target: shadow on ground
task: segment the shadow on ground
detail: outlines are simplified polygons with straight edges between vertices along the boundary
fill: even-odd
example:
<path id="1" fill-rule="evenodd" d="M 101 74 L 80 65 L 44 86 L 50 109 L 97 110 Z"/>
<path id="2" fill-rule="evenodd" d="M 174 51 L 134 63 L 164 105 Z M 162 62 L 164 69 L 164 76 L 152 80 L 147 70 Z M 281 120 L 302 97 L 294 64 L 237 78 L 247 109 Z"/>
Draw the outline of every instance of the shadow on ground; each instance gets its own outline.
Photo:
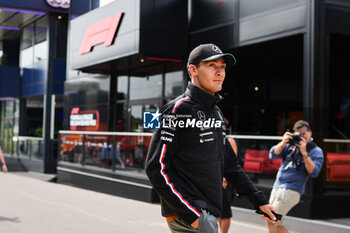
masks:
<path id="1" fill-rule="evenodd" d="M 2 221 L 6 221 L 10 222 L 19 223 L 21 222 L 19 218 L 17 217 L 11 218 L 0 216 L 0 223 Z"/>

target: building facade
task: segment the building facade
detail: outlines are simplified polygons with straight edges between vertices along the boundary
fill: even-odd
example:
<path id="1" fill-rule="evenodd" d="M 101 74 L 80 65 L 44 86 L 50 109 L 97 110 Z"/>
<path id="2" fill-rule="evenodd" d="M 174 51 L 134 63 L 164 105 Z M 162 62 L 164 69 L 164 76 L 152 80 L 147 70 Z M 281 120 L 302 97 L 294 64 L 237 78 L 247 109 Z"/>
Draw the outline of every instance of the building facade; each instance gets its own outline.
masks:
<path id="1" fill-rule="evenodd" d="M 66 58 L 67 30 L 69 10 L 69 1 L 59 1 L 40 0 L 26 1 L 22 0 L 14 1 L 4 1 L 0 2 L 1 34 L 1 49 L 2 53 L 0 71 L 1 87 L 0 91 L 1 101 L 1 125 L 0 138 L 4 152 L 15 158 L 21 158 L 22 163 L 30 169 L 46 172 L 55 172 L 56 166 L 56 157 L 53 152 L 55 129 L 57 138 L 58 130 L 62 129 L 63 111 L 63 90 L 66 73 Z"/>
<path id="2" fill-rule="evenodd" d="M 143 132 L 143 112 L 157 110 L 165 103 L 183 92 L 188 82 L 186 67 L 187 55 L 191 49 L 202 43 L 214 43 L 224 50 L 233 53 L 237 59 L 237 65 L 228 71 L 221 93 L 225 98 L 220 107 L 230 123 L 230 133 L 238 140 L 239 154 L 242 159 L 242 167 L 248 150 L 265 151 L 277 142 L 279 137 L 299 119 L 305 119 L 311 123 L 314 140 L 323 148 L 326 158 L 322 174 L 316 179 L 309 182 L 301 204 L 294 209 L 291 214 L 313 218 L 344 216 L 349 205 L 344 204 L 341 211 L 335 203 L 336 199 L 347 203 L 350 180 L 350 175 L 345 172 L 346 168 L 333 164 L 346 164 L 350 159 L 350 119 L 349 112 L 350 96 L 346 86 L 349 82 L 346 55 L 350 49 L 348 42 L 350 31 L 350 3 L 344 0 L 266 0 L 262 1 L 246 0 L 177 1 L 173 0 L 118 0 L 97 8 L 69 21 L 68 43 L 67 78 L 65 82 L 63 123 L 63 141 L 69 141 L 70 132 L 77 131 L 100 131 L 105 139 L 88 140 L 89 132 L 70 141 L 78 141 L 83 147 L 83 161 L 77 156 L 70 160 L 68 155 L 72 150 L 63 144 L 59 174 L 63 181 L 76 171 L 86 174 L 101 174 L 116 177 L 114 163 L 123 154 L 128 161 L 124 160 L 119 168 L 124 169 L 131 159 L 135 161 L 137 145 L 128 149 L 117 143 L 126 139 L 119 135 L 110 140 L 105 132 Z M 113 167 L 106 162 L 99 163 L 97 158 L 105 158 L 108 144 L 113 145 Z M 259 181 L 258 186 L 268 193 L 271 188 L 271 183 Z M 261 172 L 260 177 L 273 180 L 273 174 Z M 93 142 L 96 148 L 85 151 Z M 335 163 L 330 161 L 332 152 L 335 157 Z M 108 175 L 104 169 L 111 169 L 112 173 Z M 145 137 L 150 137 L 145 134 L 138 134 Z M 147 141 L 142 139 L 142 146 Z"/>

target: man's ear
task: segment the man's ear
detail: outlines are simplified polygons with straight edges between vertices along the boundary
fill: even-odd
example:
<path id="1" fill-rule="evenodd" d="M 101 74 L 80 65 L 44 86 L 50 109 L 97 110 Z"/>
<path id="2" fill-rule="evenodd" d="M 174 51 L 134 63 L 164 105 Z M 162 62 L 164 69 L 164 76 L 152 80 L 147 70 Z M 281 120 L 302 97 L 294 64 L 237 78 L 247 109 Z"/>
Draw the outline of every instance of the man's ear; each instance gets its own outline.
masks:
<path id="1" fill-rule="evenodd" d="M 196 73 L 197 75 L 197 67 L 194 65 L 189 65 L 188 69 L 191 74 L 192 78 Z"/>

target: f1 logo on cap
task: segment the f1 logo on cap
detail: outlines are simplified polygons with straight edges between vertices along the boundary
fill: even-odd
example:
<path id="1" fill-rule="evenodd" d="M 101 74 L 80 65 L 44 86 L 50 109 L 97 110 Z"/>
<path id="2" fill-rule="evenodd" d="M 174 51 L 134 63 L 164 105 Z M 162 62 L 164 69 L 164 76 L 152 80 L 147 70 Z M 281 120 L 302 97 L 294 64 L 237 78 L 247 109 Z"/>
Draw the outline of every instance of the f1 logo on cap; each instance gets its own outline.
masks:
<path id="1" fill-rule="evenodd" d="M 90 52 L 94 46 L 103 43 L 105 47 L 112 45 L 112 44 L 115 39 L 115 35 L 123 17 L 124 14 L 125 13 L 121 12 L 114 15 L 104 19 L 91 25 L 86 29 L 82 43 L 79 52 L 80 55 L 85 54 Z"/>
<path id="2" fill-rule="evenodd" d="M 214 51 L 218 53 L 222 53 L 222 52 L 219 47 L 218 47 L 214 45 L 215 46 L 212 46 L 213 51 Z"/>

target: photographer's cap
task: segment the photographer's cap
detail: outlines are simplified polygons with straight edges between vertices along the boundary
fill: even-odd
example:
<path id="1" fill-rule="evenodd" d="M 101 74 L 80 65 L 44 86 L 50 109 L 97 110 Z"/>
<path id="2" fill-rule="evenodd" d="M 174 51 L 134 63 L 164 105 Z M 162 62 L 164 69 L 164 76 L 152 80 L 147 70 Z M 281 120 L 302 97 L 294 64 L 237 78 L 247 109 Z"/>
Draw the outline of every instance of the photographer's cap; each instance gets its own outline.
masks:
<path id="1" fill-rule="evenodd" d="M 224 58 L 227 66 L 235 65 L 236 63 L 236 58 L 230 53 L 223 53 L 219 47 L 214 44 L 202 44 L 193 49 L 189 55 L 187 65 L 188 66 L 192 64 L 194 65 L 198 65 L 200 61 L 211 61 L 219 58 L 222 57 Z"/>

